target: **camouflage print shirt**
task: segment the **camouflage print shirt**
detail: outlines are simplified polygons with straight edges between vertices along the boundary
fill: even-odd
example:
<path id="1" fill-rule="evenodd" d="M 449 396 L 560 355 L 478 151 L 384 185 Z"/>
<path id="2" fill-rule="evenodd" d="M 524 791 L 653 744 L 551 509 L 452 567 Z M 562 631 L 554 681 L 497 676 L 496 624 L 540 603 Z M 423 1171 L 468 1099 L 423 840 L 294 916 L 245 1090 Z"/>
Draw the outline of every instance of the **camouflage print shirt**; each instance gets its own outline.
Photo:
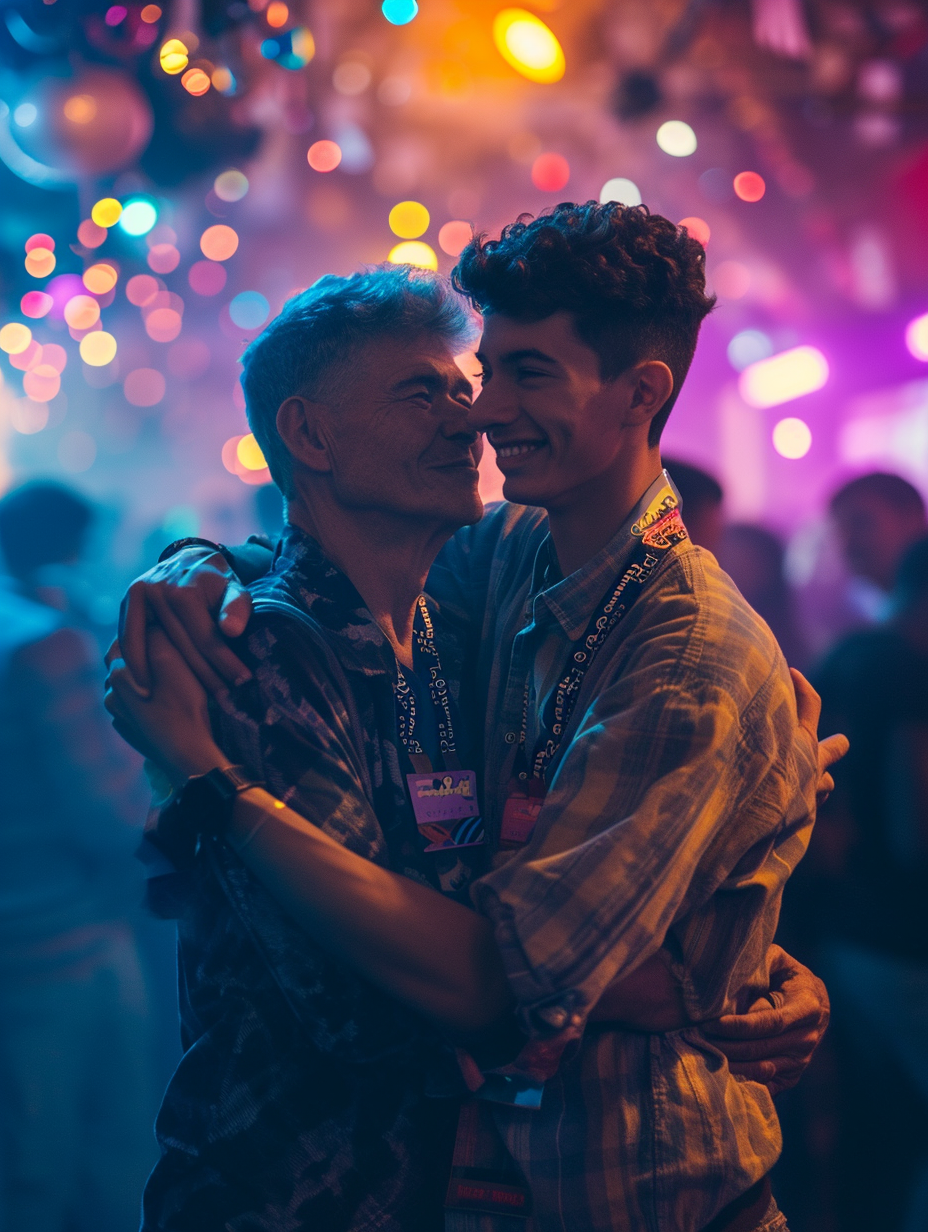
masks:
<path id="1" fill-rule="evenodd" d="M 428 1024 L 331 959 L 286 916 L 225 843 L 203 843 L 184 871 L 173 878 L 174 914 L 178 914 L 181 1011 L 184 1056 L 168 1088 L 155 1126 L 162 1154 L 145 1191 L 143 1232 L 422 1232 L 439 1228 L 461 1082 L 452 1051 Z M 266 783 L 271 792 L 357 854 L 439 888 L 434 856 L 425 856 L 408 804 L 396 732 L 393 653 L 350 581 L 324 558 L 314 540 L 288 527 L 270 573 L 252 586 L 257 612 L 239 649 L 255 675 L 216 716 L 217 737 L 227 755 Z M 453 683 L 461 674 L 453 638 L 434 612 L 446 676 Z"/>

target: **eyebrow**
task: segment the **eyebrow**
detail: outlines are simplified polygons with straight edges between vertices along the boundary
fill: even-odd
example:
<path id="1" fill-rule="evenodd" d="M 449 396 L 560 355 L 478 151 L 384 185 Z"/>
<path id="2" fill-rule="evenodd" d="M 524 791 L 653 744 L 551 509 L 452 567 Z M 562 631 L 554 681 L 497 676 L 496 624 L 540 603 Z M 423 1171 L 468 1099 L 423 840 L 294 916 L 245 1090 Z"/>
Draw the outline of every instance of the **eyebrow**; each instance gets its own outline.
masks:
<path id="1" fill-rule="evenodd" d="M 532 360 L 545 363 L 554 367 L 560 366 L 558 360 L 536 348 L 523 348 L 503 353 L 499 358 L 499 362 L 503 364 L 515 364 L 525 360 Z M 482 363 L 487 362 L 486 357 L 482 352 L 477 351 L 477 359 Z"/>

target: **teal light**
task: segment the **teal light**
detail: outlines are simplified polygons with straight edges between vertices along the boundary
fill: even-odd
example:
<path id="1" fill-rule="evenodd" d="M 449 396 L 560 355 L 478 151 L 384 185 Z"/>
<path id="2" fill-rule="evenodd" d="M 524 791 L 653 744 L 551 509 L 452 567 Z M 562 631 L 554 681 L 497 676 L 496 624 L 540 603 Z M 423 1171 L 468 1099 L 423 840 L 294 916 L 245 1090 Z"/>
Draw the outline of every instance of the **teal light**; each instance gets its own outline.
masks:
<path id="1" fill-rule="evenodd" d="M 242 329 L 249 330 L 259 329 L 266 321 L 270 313 L 270 306 L 268 301 L 261 293 L 254 291 L 246 291 L 235 296 L 229 305 L 229 314 L 233 322 Z"/>
<path id="2" fill-rule="evenodd" d="M 412 21 L 418 13 L 418 5 L 416 0 L 383 0 L 382 7 L 382 12 L 387 21 L 395 25 L 405 25 Z"/>
<path id="3" fill-rule="evenodd" d="M 158 217 L 158 212 L 154 204 L 146 199 L 137 199 L 127 203 L 124 207 L 118 222 L 119 227 L 127 234 L 133 237 L 138 237 L 146 234 L 154 227 Z"/>

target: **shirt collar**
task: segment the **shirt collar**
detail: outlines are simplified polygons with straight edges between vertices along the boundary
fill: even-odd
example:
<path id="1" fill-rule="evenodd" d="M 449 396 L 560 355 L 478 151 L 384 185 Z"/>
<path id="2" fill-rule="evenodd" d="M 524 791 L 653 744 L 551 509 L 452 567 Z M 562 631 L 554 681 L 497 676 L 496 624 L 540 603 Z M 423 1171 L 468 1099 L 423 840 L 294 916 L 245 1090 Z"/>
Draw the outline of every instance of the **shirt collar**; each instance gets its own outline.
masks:
<path id="1" fill-rule="evenodd" d="M 541 544 L 536 556 L 531 593 L 535 598 L 535 617 L 537 622 L 539 603 L 543 603 L 571 641 L 582 637 L 596 607 L 621 574 L 640 539 L 641 533 L 667 511 L 668 496 L 679 506 L 680 496 L 666 469 L 645 492 L 625 522 L 606 546 L 580 568 L 565 578 L 561 576 L 550 534 Z"/>

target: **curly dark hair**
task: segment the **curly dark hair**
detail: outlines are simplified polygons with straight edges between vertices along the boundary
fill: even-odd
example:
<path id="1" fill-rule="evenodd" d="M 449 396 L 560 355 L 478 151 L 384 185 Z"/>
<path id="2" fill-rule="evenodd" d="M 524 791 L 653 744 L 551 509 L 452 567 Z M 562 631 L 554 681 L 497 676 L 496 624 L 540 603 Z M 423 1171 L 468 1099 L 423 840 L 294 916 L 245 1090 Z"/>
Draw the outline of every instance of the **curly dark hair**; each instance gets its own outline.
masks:
<path id="1" fill-rule="evenodd" d="M 453 285 L 485 315 L 497 312 L 523 320 L 540 320 L 562 310 L 574 314 L 577 335 L 599 355 L 602 377 L 610 381 L 635 364 L 650 358 L 666 362 L 674 377 L 673 393 L 650 424 L 649 442 L 656 445 L 694 357 L 700 325 L 716 302 L 705 294 L 705 254 L 702 245 L 664 217 L 651 214 L 647 207 L 590 201 L 584 204 L 562 203 L 536 218 L 526 215 L 504 228 L 498 241 L 479 234 L 463 251 L 452 275 Z"/>

